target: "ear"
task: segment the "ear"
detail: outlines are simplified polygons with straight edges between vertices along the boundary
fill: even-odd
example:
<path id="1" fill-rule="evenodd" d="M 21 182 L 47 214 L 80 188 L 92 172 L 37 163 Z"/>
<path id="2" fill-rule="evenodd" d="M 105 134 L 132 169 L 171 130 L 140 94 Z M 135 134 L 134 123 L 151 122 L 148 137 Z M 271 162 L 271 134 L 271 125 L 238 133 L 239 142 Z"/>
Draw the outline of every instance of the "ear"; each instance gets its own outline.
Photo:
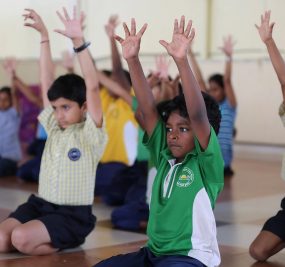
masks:
<path id="1" fill-rule="evenodd" d="M 87 111 L 87 102 L 85 101 L 81 107 L 81 109 L 85 114 Z"/>

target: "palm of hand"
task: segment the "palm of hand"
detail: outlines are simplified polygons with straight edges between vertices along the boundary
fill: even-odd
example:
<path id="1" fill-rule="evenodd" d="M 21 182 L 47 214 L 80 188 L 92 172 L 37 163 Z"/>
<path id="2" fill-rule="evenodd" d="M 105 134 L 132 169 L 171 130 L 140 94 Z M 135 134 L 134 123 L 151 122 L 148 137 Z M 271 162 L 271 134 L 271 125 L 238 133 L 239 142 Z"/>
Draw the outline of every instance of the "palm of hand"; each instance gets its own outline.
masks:
<path id="1" fill-rule="evenodd" d="M 167 47 L 168 54 L 176 58 L 183 58 L 187 54 L 187 50 L 189 46 L 189 40 L 182 34 L 174 34 L 173 37 L 172 41 Z"/>
<path id="2" fill-rule="evenodd" d="M 82 29 L 79 21 L 75 20 L 71 20 L 65 23 L 65 35 L 71 38 L 82 38 Z"/>
<path id="3" fill-rule="evenodd" d="M 259 29 L 259 33 L 261 38 L 264 42 L 270 39 L 271 37 L 271 33 L 270 28 L 266 25 L 261 25 L 261 27 Z"/>
<path id="4" fill-rule="evenodd" d="M 122 46 L 123 50 L 122 49 L 123 57 L 126 59 L 133 57 L 138 55 L 138 53 L 140 45 L 140 39 L 135 36 L 129 36 L 127 39 L 122 42 Z"/>

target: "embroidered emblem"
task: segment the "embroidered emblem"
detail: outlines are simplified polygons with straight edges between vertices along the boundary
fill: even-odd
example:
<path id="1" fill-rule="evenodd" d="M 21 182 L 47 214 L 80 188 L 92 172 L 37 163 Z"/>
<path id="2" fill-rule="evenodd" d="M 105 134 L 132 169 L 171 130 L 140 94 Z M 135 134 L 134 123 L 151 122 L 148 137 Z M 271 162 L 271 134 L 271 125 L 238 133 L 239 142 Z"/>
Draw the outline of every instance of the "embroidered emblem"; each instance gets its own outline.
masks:
<path id="1" fill-rule="evenodd" d="M 80 156 L 81 158 L 81 153 L 79 149 L 75 148 L 73 148 L 69 150 L 68 155 L 69 159 L 73 161 L 75 161 L 79 160 Z"/>
<path id="2" fill-rule="evenodd" d="M 180 176 L 179 177 L 178 181 L 177 182 L 177 186 L 180 187 L 187 187 L 191 185 L 193 183 L 194 179 L 194 174 L 192 170 L 187 167 L 184 167 Z"/>

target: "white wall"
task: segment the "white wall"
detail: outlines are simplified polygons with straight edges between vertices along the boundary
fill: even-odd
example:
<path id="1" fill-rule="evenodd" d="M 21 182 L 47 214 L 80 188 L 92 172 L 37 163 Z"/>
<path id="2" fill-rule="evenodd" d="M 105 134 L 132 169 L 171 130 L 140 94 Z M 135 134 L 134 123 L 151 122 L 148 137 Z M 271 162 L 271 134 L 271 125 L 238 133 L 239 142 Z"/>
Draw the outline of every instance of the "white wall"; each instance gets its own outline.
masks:
<path id="1" fill-rule="evenodd" d="M 268 59 L 267 52 L 259 37 L 254 25 L 260 23 L 260 14 L 270 8 L 272 12 L 272 20 L 276 22 L 274 29 L 274 36 L 278 45 L 283 52 L 285 48 L 285 18 L 284 14 L 285 6 L 285 0 L 151 0 L 44 0 L 0 0 L 1 5 L 0 16 L 0 31 L 1 37 L 0 60 L 8 56 L 16 56 L 20 61 L 18 68 L 19 75 L 29 83 L 38 82 L 39 35 L 34 30 L 23 27 L 23 11 L 25 7 L 30 7 L 38 11 L 46 23 L 50 32 L 52 52 L 55 59 L 59 60 L 63 50 L 72 48 L 69 40 L 53 32 L 54 28 L 62 27 L 60 20 L 56 16 L 55 11 L 66 5 L 70 11 L 74 4 L 78 2 L 87 15 L 85 32 L 86 38 L 92 42 L 90 49 L 96 59 L 99 68 L 110 68 L 110 50 L 108 39 L 104 31 L 104 25 L 111 14 L 118 14 L 121 21 L 130 22 L 131 17 L 135 17 L 140 27 L 145 21 L 149 24 L 141 45 L 141 56 L 144 68 L 146 72 L 154 66 L 154 55 L 166 52 L 157 42 L 161 39 L 170 40 L 173 26 L 173 20 L 183 14 L 188 18 L 192 19 L 197 34 L 193 45 L 203 72 L 206 79 L 213 72 L 222 72 L 224 65 L 223 58 L 218 48 L 222 42 L 222 38 L 228 34 L 232 34 L 237 42 L 235 47 L 233 81 L 239 104 L 237 122 L 238 133 L 237 140 L 245 142 L 254 142 L 280 144 L 285 144 L 284 131 L 277 115 L 278 106 L 281 101 L 281 90 L 274 72 Z M 0 67 L 0 85 L 8 84 L 8 80 Z M 171 68 L 171 73 L 176 75 L 176 69 L 173 62 Z M 117 34 L 123 34 L 122 28 L 120 24 Z M 58 74 L 63 72 L 62 68 L 58 67 Z"/>

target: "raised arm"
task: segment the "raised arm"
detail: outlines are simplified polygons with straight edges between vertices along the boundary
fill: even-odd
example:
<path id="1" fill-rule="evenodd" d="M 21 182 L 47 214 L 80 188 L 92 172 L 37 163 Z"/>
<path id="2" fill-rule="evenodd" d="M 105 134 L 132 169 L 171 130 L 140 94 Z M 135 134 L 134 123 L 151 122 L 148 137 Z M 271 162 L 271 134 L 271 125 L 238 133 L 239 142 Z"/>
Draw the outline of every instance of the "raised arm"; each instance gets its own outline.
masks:
<path id="1" fill-rule="evenodd" d="M 197 137 L 202 148 L 205 149 L 208 145 L 210 133 L 210 125 L 208 120 L 207 115 L 205 104 L 198 84 L 194 76 L 189 64 L 187 57 L 188 50 L 194 37 L 195 33 L 194 29 L 192 29 L 192 20 L 188 21 L 186 28 L 185 27 L 185 18 L 183 15 L 178 26 L 178 21 L 179 20 L 175 19 L 173 32 L 172 41 L 169 43 L 163 40 L 160 41 L 160 44 L 164 46 L 170 56 L 172 56 L 178 68 L 182 83 L 183 91 L 187 108 L 193 131 L 196 136 Z"/>
<path id="2" fill-rule="evenodd" d="M 84 15 L 82 12 L 78 18 L 75 6 L 73 11 L 73 15 L 72 19 L 65 8 L 63 8 L 63 14 L 57 12 L 58 16 L 62 22 L 65 28 L 64 30 L 56 29 L 55 31 L 71 39 L 74 47 L 77 51 L 77 55 L 82 73 L 85 81 L 86 87 L 86 91 L 87 109 L 97 127 L 102 127 L 103 117 L 100 97 L 99 90 L 99 81 L 97 76 L 96 69 L 94 64 L 90 53 L 87 48 L 89 44 L 84 41 L 83 33 L 82 28 L 82 22 Z"/>
<path id="3" fill-rule="evenodd" d="M 227 98 L 229 102 L 232 107 L 236 107 L 237 106 L 237 102 L 233 86 L 232 85 L 231 77 L 232 75 L 232 62 L 233 48 L 234 44 L 231 36 L 230 35 L 226 38 L 224 38 L 223 46 L 220 49 L 222 50 L 226 57 L 225 65 L 224 82 L 225 93 Z"/>
<path id="4" fill-rule="evenodd" d="M 123 99 L 124 101 L 128 103 L 129 106 L 132 106 L 132 97 L 128 90 L 124 88 L 117 82 L 110 78 L 102 72 L 98 70 L 97 74 L 100 82 L 107 90 Z"/>
<path id="5" fill-rule="evenodd" d="M 283 96 L 283 100 L 285 103 L 285 64 L 283 59 L 280 53 L 272 36 L 273 29 L 274 25 L 274 23 L 270 23 L 270 16 L 271 12 L 270 11 L 266 11 L 262 16 L 261 14 L 261 21 L 260 26 L 256 25 L 255 25 L 258 30 L 261 39 L 264 43 L 266 46 L 273 66 L 279 80 L 281 87 Z"/>
<path id="6" fill-rule="evenodd" d="M 42 108 L 42 101 L 40 97 L 39 97 L 34 93 L 32 91 L 29 86 L 22 81 L 18 76 L 16 72 L 16 59 L 12 58 L 6 58 L 4 61 L 3 66 L 5 70 L 10 77 L 12 86 L 14 87 L 26 96 L 27 99 L 34 104 L 39 107 Z"/>
<path id="7" fill-rule="evenodd" d="M 30 19 L 34 22 L 30 23 L 26 23 L 23 25 L 33 28 L 39 32 L 41 37 L 41 43 L 40 41 L 41 46 L 40 51 L 40 81 L 42 93 L 44 107 L 46 107 L 50 104 L 47 96 L 47 92 L 54 80 L 55 74 L 54 75 L 55 69 L 52 59 L 48 31 L 40 16 L 32 9 L 25 9 L 28 13 L 23 15 L 25 20 Z"/>
<path id="8" fill-rule="evenodd" d="M 207 89 L 205 81 L 202 74 L 201 70 L 197 61 L 194 52 L 193 52 L 191 47 L 190 46 L 188 53 L 190 62 L 196 79 L 202 91 L 206 92 Z"/>
<path id="9" fill-rule="evenodd" d="M 62 58 L 61 65 L 66 69 L 67 73 L 74 73 L 74 53 L 73 55 L 70 51 L 66 50 L 62 52 Z"/>
<path id="10" fill-rule="evenodd" d="M 126 60 L 128 65 L 131 77 L 133 87 L 135 91 L 135 94 L 138 100 L 140 110 L 141 110 L 144 120 L 144 124 L 146 132 L 150 136 L 154 129 L 158 119 L 158 115 L 154 99 L 149 85 L 143 71 L 138 55 L 139 54 L 141 38 L 147 27 L 145 23 L 138 33 L 136 31 L 136 24 L 135 19 L 131 19 L 131 29 L 129 30 L 128 26 L 124 23 L 123 25 L 125 33 L 125 39 L 115 35 L 115 39 L 121 43 L 122 47 L 122 52 L 123 56 Z"/>
<path id="11" fill-rule="evenodd" d="M 107 24 L 105 26 L 105 31 L 109 38 L 111 47 L 112 68 L 112 75 L 111 73 L 112 78 L 116 81 L 124 88 L 128 90 L 130 90 L 131 85 L 125 75 L 122 65 L 121 59 L 116 42 L 114 38 L 115 34 L 115 30 L 119 23 L 118 15 L 111 15 L 109 19 Z"/>

